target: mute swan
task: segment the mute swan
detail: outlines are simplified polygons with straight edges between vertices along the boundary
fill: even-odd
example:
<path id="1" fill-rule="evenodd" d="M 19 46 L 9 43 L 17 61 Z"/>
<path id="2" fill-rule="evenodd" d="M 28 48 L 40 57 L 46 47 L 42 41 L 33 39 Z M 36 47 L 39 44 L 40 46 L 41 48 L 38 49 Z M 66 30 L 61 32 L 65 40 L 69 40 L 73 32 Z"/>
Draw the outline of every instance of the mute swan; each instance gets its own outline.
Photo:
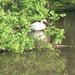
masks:
<path id="1" fill-rule="evenodd" d="M 40 21 L 42 22 L 36 22 L 32 24 L 31 30 L 33 30 L 37 31 L 42 30 L 46 28 L 47 20 L 45 19 L 43 20 Z"/>

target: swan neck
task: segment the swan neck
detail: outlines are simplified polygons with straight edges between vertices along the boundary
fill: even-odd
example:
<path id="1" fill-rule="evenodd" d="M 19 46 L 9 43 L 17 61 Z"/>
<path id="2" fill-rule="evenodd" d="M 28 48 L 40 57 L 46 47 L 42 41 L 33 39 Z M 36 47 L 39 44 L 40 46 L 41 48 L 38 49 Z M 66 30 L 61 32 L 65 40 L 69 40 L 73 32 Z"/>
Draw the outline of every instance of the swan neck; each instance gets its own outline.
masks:
<path id="1" fill-rule="evenodd" d="M 43 23 L 43 21 L 40 22 Z"/>

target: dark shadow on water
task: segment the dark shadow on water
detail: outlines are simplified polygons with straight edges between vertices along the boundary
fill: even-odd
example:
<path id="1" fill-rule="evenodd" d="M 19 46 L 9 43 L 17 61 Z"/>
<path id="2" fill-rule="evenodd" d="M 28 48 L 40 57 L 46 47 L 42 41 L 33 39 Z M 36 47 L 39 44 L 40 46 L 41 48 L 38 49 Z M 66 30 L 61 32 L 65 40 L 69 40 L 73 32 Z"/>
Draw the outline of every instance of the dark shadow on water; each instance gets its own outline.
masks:
<path id="1" fill-rule="evenodd" d="M 61 51 L 64 55 L 67 61 L 66 66 L 65 70 L 66 69 L 68 73 L 68 75 L 75 75 L 75 12 L 73 12 L 69 13 L 71 12 L 67 13 L 67 16 L 59 20 L 56 24 L 57 27 L 65 29 L 65 37 L 67 38 L 64 39 L 62 44 L 65 44 L 71 46 L 70 48 L 64 48 L 60 49 Z"/>

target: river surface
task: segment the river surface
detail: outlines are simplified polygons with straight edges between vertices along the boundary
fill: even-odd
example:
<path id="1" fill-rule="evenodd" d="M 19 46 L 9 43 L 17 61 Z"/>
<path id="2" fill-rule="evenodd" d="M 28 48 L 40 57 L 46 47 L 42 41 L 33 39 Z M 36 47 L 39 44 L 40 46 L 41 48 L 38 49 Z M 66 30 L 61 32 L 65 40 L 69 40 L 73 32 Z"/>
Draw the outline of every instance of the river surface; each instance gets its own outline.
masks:
<path id="1" fill-rule="evenodd" d="M 73 13 L 68 13 L 66 17 L 59 20 L 57 23 L 60 28 L 64 28 L 65 30 L 65 37 L 67 37 L 63 40 L 63 44 L 69 45 L 70 47 L 71 48 L 66 48 L 60 50 L 64 53 L 64 54 L 67 61 L 66 64 L 66 68 L 68 75 L 75 75 L 75 12 L 71 12 Z"/>
<path id="2" fill-rule="evenodd" d="M 75 44 L 75 13 L 68 13 L 66 17 L 65 18 L 61 18 L 60 20 L 56 22 L 56 26 L 60 28 L 64 28 L 65 30 L 65 37 L 67 37 L 63 40 L 62 44 L 71 46 L 68 48 L 61 48 L 58 50 L 55 51 L 57 52 L 51 51 L 40 51 L 26 52 L 22 54 L 7 52 L 9 53 L 0 53 L 0 75 L 75 75 L 75 46 L 74 48 Z"/>

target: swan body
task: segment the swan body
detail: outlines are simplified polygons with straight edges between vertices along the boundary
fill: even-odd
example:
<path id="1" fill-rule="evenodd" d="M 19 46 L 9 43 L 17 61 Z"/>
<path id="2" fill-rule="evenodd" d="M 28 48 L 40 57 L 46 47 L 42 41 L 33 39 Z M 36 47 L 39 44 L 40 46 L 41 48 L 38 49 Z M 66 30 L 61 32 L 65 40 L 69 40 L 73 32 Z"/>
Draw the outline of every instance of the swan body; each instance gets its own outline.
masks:
<path id="1" fill-rule="evenodd" d="M 47 22 L 47 20 L 43 20 L 40 22 L 36 22 L 32 24 L 31 30 L 36 30 L 34 31 L 42 30 L 46 28 L 46 25 L 42 22 Z"/>

